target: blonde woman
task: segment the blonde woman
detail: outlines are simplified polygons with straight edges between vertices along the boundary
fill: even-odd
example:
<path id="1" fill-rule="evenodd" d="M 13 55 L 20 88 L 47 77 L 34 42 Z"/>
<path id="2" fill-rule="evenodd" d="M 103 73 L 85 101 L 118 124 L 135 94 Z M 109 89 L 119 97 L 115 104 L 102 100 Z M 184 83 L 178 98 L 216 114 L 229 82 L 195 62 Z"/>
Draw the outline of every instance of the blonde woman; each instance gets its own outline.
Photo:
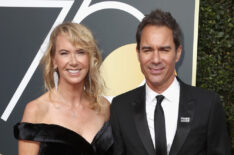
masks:
<path id="1" fill-rule="evenodd" d="M 99 68 L 101 63 L 101 56 L 95 41 L 90 30 L 80 24 L 68 22 L 57 26 L 51 34 L 48 48 L 41 62 L 44 70 L 43 74 L 45 86 L 48 91 L 43 95 L 27 104 L 25 110 L 21 123 L 15 124 L 14 131 L 15 136 L 18 140 L 18 149 L 19 155 L 51 155 L 55 154 L 72 155 L 97 155 L 111 154 L 111 148 L 113 141 L 109 120 L 109 103 L 105 98 L 101 96 L 104 86 L 103 82 L 100 76 Z"/>

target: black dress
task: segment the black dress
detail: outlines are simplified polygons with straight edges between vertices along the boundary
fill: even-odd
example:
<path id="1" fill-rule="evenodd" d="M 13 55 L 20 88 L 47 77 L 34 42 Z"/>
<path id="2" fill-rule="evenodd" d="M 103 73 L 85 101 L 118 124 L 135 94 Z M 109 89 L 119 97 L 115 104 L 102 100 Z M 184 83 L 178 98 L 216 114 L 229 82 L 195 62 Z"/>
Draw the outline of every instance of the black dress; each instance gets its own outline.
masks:
<path id="1" fill-rule="evenodd" d="M 16 139 L 33 141 L 40 142 L 39 155 L 112 155 L 112 150 L 113 138 L 110 123 L 106 122 L 103 126 L 98 132 L 94 138 L 91 144 L 87 142 L 84 138 L 75 132 L 59 125 L 51 124 L 42 124 L 22 123 L 17 123 L 14 127 L 14 135 Z"/>

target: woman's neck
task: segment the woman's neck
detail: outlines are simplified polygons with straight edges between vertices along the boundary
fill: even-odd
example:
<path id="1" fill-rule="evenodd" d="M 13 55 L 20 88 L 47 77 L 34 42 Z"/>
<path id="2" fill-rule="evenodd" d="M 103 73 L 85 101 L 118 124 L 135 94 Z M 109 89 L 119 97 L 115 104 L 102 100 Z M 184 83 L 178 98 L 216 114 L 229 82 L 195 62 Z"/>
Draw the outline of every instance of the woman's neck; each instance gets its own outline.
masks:
<path id="1" fill-rule="evenodd" d="M 83 100 L 84 100 L 85 96 L 84 88 L 84 84 L 74 85 L 72 85 L 60 83 L 58 86 L 57 92 L 55 92 L 59 95 L 57 96 L 62 99 L 64 103 L 65 101 L 67 105 L 68 104 L 73 107 L 78 106 L 76 105 L 81 105 Z"/>

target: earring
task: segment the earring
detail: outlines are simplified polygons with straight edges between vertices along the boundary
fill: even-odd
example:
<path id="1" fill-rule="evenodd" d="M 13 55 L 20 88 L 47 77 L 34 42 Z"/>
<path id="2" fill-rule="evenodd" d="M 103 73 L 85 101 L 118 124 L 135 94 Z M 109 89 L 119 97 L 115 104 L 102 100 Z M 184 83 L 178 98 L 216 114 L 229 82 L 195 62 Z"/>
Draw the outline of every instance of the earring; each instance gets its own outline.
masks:
<path id="1" fill-rule="evenodd" d="M 53 73 L 54 85 L 57 92 L 58 89 L 58 75 L 57 71 L 54 71 Z"/>
<path id="2" fill-rule="evenodd" d="M 91 81 L 90 72 L 89 73 L 88 77 L 89 81 L 89 85 L 90 87 L 89 90 L 91 94 L 92 91 L 91 87 L 92 87 Z"/>

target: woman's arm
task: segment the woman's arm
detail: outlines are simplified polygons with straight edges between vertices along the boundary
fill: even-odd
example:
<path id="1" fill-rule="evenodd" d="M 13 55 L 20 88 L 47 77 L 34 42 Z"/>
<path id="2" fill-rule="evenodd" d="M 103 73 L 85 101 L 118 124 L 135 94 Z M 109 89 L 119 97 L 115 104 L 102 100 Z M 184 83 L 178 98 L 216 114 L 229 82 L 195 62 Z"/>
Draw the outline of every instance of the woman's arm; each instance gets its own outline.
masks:
<path id="1" fill-rule="evenodd" d="M 40 146 L 39 142 L 27 141 L 23 140 L 19 140 L 18 143 L 18 155 L 38 155 L 39 150 L 39 146 Z"/>
<path id="2" fill-rule="evenodd" d="M 40 143 L 35 141 L 22 140 L 18 140 L 18 154 L 21 155 L 38 155 L 39 151 Z M 23 122 L 37 123 L 36 118 L 38 111 L 38 107 L 36 103 L 35 102 L 31 102 L 26 105 L 23 116 L 22 121 Z"/>

